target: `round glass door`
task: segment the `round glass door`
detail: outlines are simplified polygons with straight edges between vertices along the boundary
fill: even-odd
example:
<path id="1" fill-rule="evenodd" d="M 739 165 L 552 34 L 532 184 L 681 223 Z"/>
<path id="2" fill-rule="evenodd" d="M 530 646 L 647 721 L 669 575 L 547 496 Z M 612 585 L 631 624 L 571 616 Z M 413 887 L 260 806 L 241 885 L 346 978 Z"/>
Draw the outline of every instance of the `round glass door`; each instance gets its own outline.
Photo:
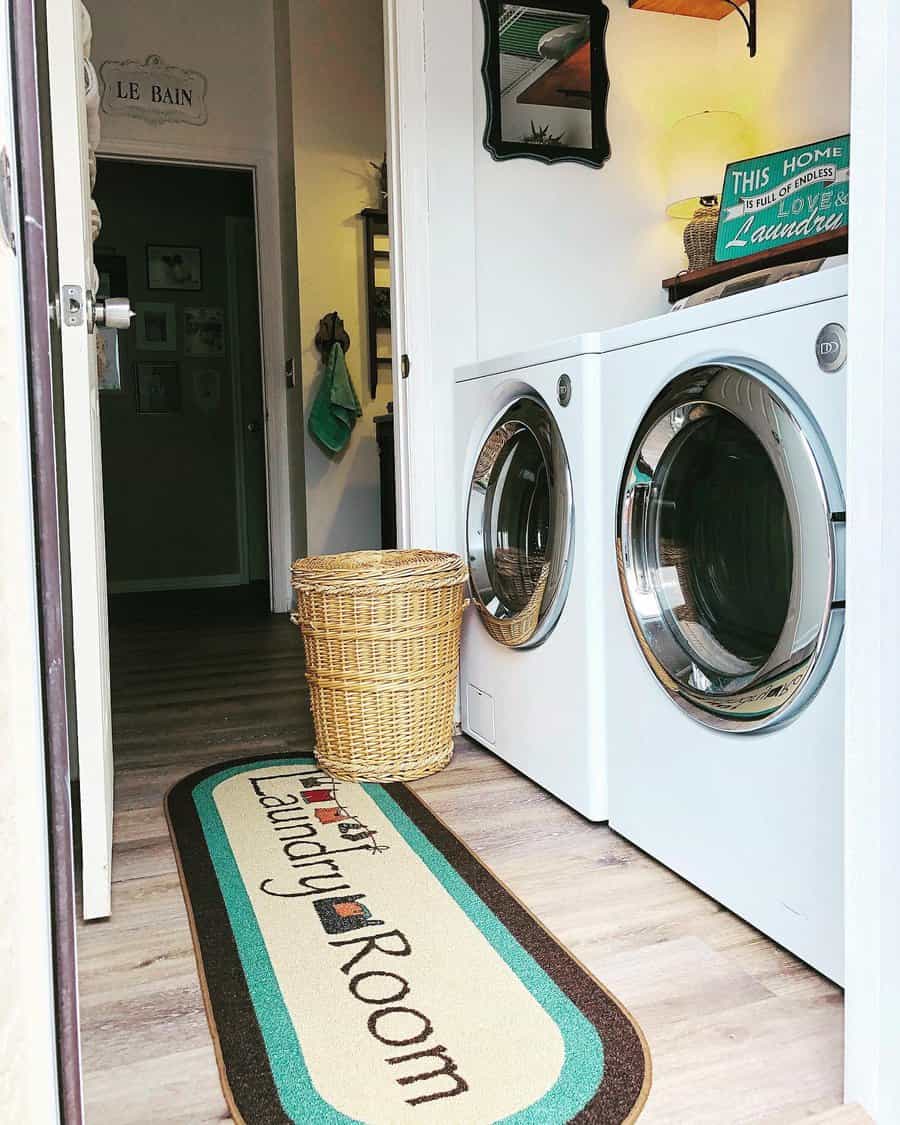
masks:
<path id="1" fill-rule="evenodd" d="M 617 545 L 621 583 L 631 624 L 649 666 L 677 704 L 704 723 L 723 730 L 752 730 L 786 721 L 801 709 L 824 680 L 840 639 L 842 613 L 835 611 L 842 574 L 843 537 L 836 535 L 832 514 L 843 520 L 843 499 L 836 470 L 818 430 L 799 402 L 788 403 L 786 392 L 766 376 L 730 366 L 711 365 L 684 374 L 668 386 L 646 414 L 633 444 L 620 491 Z"/>
<path id="2" fill-rule="evenodd" d="M 536 396 L 521 396 L 508 406 L 492 427 L 479 453 L 470 485 L 467 518 L 467 546 L 473 595 L 486 628 L 497 641 L 511 647 L 533 647 L 545 640 L 559 618 L 567 594 L 574 511 L 569 467 L 560 432 L 547 406 Z"/>

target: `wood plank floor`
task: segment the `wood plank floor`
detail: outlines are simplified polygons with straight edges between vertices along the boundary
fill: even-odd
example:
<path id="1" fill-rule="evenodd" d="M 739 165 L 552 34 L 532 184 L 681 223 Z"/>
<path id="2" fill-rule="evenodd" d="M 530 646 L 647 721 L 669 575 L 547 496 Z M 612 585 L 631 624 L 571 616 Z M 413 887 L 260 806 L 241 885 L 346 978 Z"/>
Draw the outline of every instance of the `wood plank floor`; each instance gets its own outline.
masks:
<path id="1" fill-rule="evenodd" d="M 867 1120 L 852 1109 L 838 1110 L 841 1095 L 842 995 L 838 989 L 609 830 L 586 822 L 490 755 L 461 738 L 451 767 L 414 788 L 635 1015 L 650 1040 L 655 1080 L 642 1121 L 653 1123 L 857 1123 Z M 80 926 L 79 955 L 86 1099 L 89 1123 L 193 1125 L 228 1121 L 198 986 L 190 936 L 162 809 L 163 794 L 174 781 L 205 765 L 250 754 L 304 751 L 312 746 L 298 634 L 285 618 L 260 618 L 252 614 L 188 619 L 164 612 L 150 612 L 112 627 L 114 734 L 117 770 L 112 919 Z"/>

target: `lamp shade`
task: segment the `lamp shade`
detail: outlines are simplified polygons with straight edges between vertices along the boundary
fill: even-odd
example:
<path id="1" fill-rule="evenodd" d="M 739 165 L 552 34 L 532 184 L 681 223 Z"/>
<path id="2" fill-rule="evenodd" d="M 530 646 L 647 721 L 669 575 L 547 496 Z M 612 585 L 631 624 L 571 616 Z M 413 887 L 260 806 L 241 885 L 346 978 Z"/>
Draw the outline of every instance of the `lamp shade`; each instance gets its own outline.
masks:
<path id="1" fill-rule="evenodd" d="M 680 119 L 668 133 L 666 148 L 668 214 L 674 218 L 690 219 L 704 196 L 720 196 L 726 164 L 751 156 L 751 139 L 746 123 L 740 115 L 726 111 L 705 111 Z"/>

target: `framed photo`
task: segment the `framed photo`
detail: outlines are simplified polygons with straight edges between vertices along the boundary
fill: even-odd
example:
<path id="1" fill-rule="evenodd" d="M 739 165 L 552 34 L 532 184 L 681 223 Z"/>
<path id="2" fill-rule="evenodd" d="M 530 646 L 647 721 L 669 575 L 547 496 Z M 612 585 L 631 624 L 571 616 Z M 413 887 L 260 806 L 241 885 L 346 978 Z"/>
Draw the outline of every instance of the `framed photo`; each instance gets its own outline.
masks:
<path id="1" fill-rule="evenodd" d="M 137 349 L 142 350 L 175 351 L 177 347 L 175 309 L 173 304 L 141 303 L 136 306 L 137 328 Z"/>
<path id="2" fill-rule="evenodd" d="M 225 351 L 224 310 L 220 308 L 197 308 L 184 308 L 184 355 L 193 357 L 210 356 L 223 356 Z"/>
<path id="3" fill-rule="evenodd" d="M 136 365 L 137 373 L 137 411 L 141 414 L 169 414 L 179 412 L 181 407 L 181 395 L 178 364 L 169 362 L 141 362 Z"/>
<path id="4" fill-rule="evenodd" d="M 609 12 L 603 0 L 544 0 L 527 6 L 502 0 L 480 0 L 485 24 L 485 47 L 482 69 L 487 105 L 484 145 L 497 161 L 524 156 L 548 163 L 570 161 L 601 168 L 611 153 L 606 118 L 609 79 L 604 48 Z"/>
<path id="5" fill-rule="evenodd" d="M 218 409 L 221 403 L 222 379 L 222 371 L 212 368 L 198 368 L 192 372 L 191 378 L 194 403 L 205 413 L 213 413 Z"/>
<path id="6" fill-rule="evenodd" d="M 121 381 L 118 330 L 99 326 L 95 329 L 96 335 L 98 370 L 98 387 L 101 392 L 121 391 Z"/>
<path id="7" fill-rule="evenodd" d="M 147 268 L 148 290 L 161 290 L 199 291 L 202 287 L 202 267 L 201 250 L 197 247 L 193 247 L 150 244 L 147 248 Z"/>
<path id="8" fill-rule="evenodd" d="M 94 260 L 99 276 L 99 284 L 96 296 L 101 298 L 114 297 L 123 297 L 128 295 L 127 260 L 125 256 L 100 252 L 95 252 Z"/>

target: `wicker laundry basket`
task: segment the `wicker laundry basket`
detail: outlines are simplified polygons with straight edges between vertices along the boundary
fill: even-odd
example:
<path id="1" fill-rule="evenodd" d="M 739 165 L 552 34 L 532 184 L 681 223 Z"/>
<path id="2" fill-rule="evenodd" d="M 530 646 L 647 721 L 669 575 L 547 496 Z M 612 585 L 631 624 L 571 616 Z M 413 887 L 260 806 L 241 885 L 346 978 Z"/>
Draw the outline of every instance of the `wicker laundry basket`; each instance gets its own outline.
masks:
<path id="1" fill-rule="evenodd" d="M 298 597 L 294 620 L 302 630 L 316 739 L 316 759 L 331 775 L 346 780 L 396 781 L 419 778 L 445 767 L 452 755 L 453 722 L 459 660 L 459 643 L 467 569 L 462 559 L 452 554 L 416 550 L 412 551 L 366 551 L 298 560 L 292 567 L 292 583 Z"/>

